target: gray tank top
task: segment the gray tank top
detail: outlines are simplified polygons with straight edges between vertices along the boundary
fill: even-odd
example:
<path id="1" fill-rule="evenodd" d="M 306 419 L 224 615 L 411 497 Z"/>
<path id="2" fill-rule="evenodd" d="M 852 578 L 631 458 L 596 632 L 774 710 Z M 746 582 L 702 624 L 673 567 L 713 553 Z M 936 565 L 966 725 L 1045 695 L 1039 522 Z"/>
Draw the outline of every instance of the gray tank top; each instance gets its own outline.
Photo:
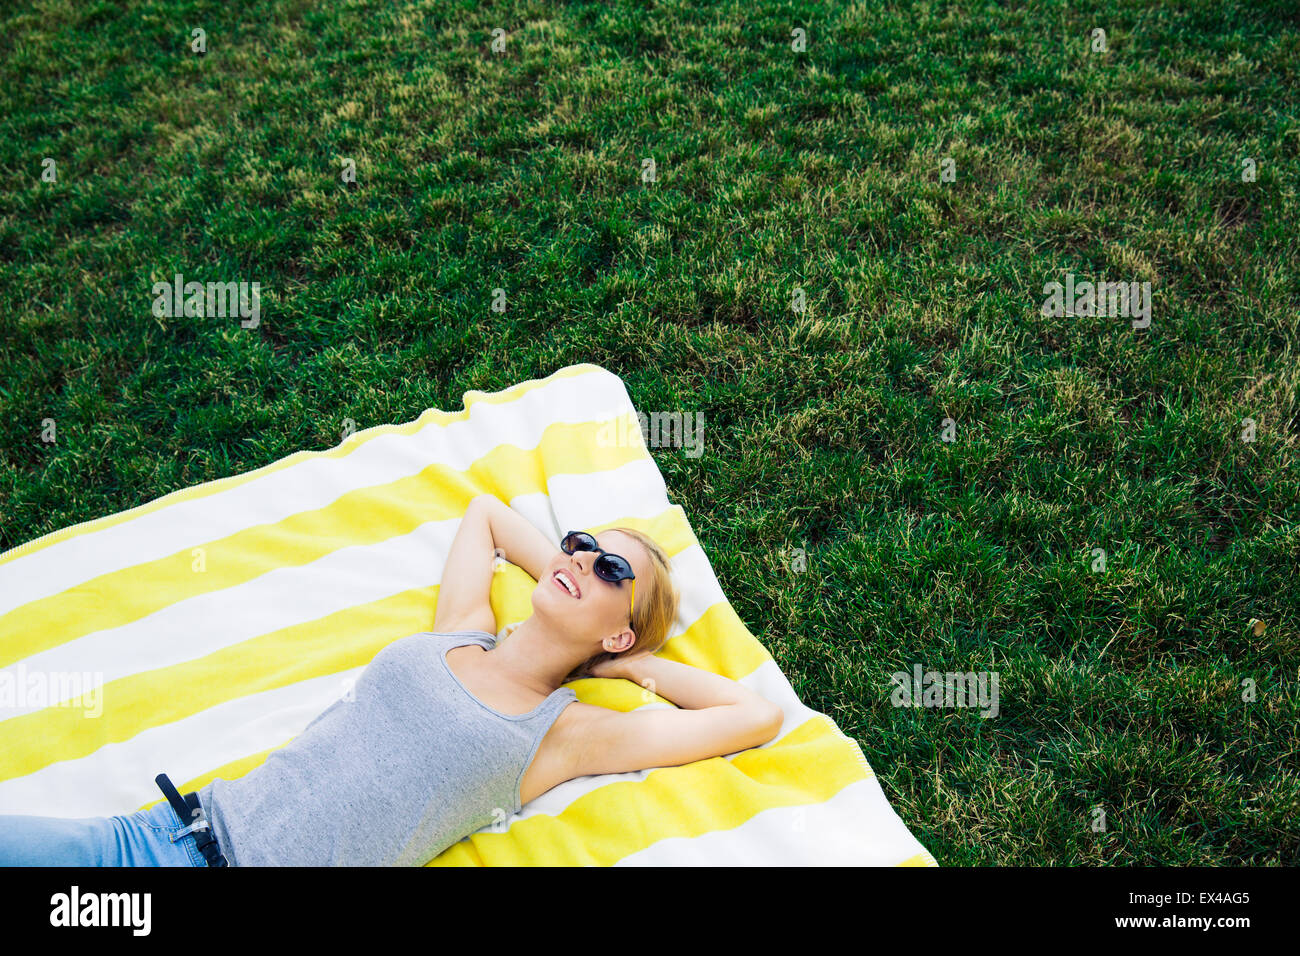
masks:
<path id="1" fill-rule="evenodd" d="M 521 809 L 520 790 L 523 776 L 542 740 L 563 709 L 578 698 L 571 688 L 557 688 L 534 710 L 518 716 L 499 712 L 476 699 L 452 672 L 443 655 L 452 648 L 474 643 L 491 650 L 496 636 L 482 630 L 445 633 L 421 633 L 396 640 L 379 652 L 363 670 L 354 687 L 354 700 L 340 699 L 315 718 L 301 733 L 244 776 L 234 780 L 216 779 L 198 791 L 198 799 L 231 866 L 421 866 L 462 838 Z"/>

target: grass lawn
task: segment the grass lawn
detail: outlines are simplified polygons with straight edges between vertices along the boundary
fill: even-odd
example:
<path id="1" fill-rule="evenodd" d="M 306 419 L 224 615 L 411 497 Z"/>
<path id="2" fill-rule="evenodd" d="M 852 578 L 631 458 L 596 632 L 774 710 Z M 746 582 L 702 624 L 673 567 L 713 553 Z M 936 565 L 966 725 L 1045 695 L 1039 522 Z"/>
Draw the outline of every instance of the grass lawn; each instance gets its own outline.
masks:
<path id="1" fill-rule="evenodd" d="M 50 1 L 0 14 L 0 549 L 194 485 L 337 444 L 345 428 L 395 422 L 582 361 L 622 375 L 638 408 L 703 414 L 704 454 L 655 449 L 673 499 L 684 506 L 736 610 L 777 659 L 803 700 L 858 740 L 900 816 L 942 864 L 1296 864 L 1300 859 L 1300 334 L 1300 14 L 1293 2 L 749 3 L 109 2 Z M 189 280 L 261 283 L 261 321 L 155 316 L 152 284 L 178 273 Z M 1000 712 L 892 705 L 891 673 L 923 669 L 998 674 Z M 1044 314 L 1046 283 L 1149 282 L 1149 326 L 1122 315 Z"/>

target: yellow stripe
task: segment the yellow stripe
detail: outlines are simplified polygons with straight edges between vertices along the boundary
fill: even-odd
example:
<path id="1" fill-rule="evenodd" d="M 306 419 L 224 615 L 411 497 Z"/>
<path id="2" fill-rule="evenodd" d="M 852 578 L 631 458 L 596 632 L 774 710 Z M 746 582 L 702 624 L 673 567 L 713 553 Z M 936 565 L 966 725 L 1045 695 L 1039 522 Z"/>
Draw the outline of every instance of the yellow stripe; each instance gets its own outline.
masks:
<path id="1" fill-rule="evenodd" d="M 718 757 L 681 766 L 651 770 L 642 780 L 612 782 L 578 798 L 556 816 L 536 815 L 517 821 L 506 833 L 477 833 L 445 849 L 430 865 L 481 865 L 504 866 L 549 865 L 610 865 L 663 839 L 696 837 L 709 832 L 733 829 L 767 809 L 820 804 L 863 776 L 853 760 L 846 759 L 842 739 L 819 720 L 809 720 L 767 748 L 747 750 L 730 759 Z"/>
<path id="2" fill-rule="evenodd" d="M 237 585 L 275 568 L 301 565 L 344 547 L 381 541 L 432 520 L 459 517 L 471 495 L 487 490 L 504 499 L 544 491 L 558 461 L 568 473 L 601 472 L 649 455 L 643 448 L 603 448 L 593 435 L 605 422 L 575 426 L 550 426 L 534 451 L 500 445 L 462 472 L 435 464 L 416 475 L 346 494 L 331 505 L 200 545 L 206 549 L 208 572 L 195 575 L 189 547 L 167 558 L 106 574 L 53 597 L 31 602 L 0 619 L 0 667 L 93 631 L 127 623 L 187 598 Z M 662 839 L 735 828 L 767 808 L 819 804 L 872 772 L 859 748 L 826 715 L 817 715 L 767 747 L 679 767 L 653 769 L 643 781 L 614 782 L 576 800 L 558 816 L 533 815 L 504 833 L 481 833 L 448 848 L 433 864 L 549 865 L 613 863 Z M 102 688 L 111 705 L 97 721 L 85 721 L 74 708 L 52 707 L 5 722 L 6 753 L 0 754 L 0 780 L 19 778 L 58 761 L 82 759 L 106 743 L 130 739 L 149 727 L 164 726 L 226 701 L 361 666 L 395 637 L 432 627 L 437 589 L 430 585 L 256 637 L 194 661 L 130 675 Z M 214 494 L 318 454 L 339 458 L 376 437 L 464 420 L 477 401 L 504 403 L 560 377 L 591 373 L 595 366 L 576 366 L 499 393 L 466 392 L 464 412 L 428 411 L 413 423 L 369 429 L 328 452 L 302 452 L 247 474 L 183 490 L 138 508 L 54 533 L 1 555 L 0 564 L 75 536 L 91 533 L 175 503 Z M 724 601 L 710 607 L 659 654 L 740 680 L 772 658 Z M 673 555 L 697 543 L 684 513 L 675 505 L 653 519 L 628 519 L 585 530 L 600 531 L 620 524 L 646 530 Z M 528 616 L 533 580 L 517 568 L 495 577 L 490 598 L 498 623 Z M 641 690 L 623 681 L 584 680 L 570 684 L 583 702 L 629 711 L 645 702 Z M 230 762 L 182 785 L 182 791 L 199 789 L 216 777 L 237 778 L 265 761 L 273 748 Z M 938 865 L 923 851 L 901 865 Z"/>
<path id="3" fill-rule="evenodd" d="M 444 849 L 428 866 L 610 865 L 665 838 L 698 836 L 713 831 L 733 829 L 767 809 L 821 804 L 861 777 L 851 760 L 845 760 L 840 741 L 821 721 L 809 720 L 767 748 L 745 751 L 728 760 L 720 757 L 683 766 L 652 770 L 643 781 L 615 781 L 579 798 L 556 817 L 534 815 L 516 822 L 506 833 L 477 833 Z M 216 778 L 237 779 L 262 763 L 276 748 L 271 748 L 177 785 L 180 792 L 198 791 Z M 913 857 L 901 865 L 928 865 Z M 145 810 L 161 802 L 161 797 L 140 808 Z"/>
<path id="4" fill-rule="evenodd" d="M 373 544 L 407 533 L 427 522 L 462 517 L 471 497 L 486 490 L 506 500 L 522 494 L 546 491 L 545 461 L 564 460 L 583 473 L 606 471 L 647 456 L 640 447 L 597 447 L 592 437 L 602 422 L 576 425 L 558 424 L 546 428 L 537 449 L 523 450 L 507 445 L 498 446 L 461 472 L 438 463 L 390 483 L 349 491 L 324 508 L 294 514 L 276 523 L 247 528 L 221 539 L 195 544 L 204 550 L 205 572 L 195 573 L 193 549 L 187 547 L 169 556 L 101 575 L 54 595 L 25 604 L 0 617 L 0 667 L 90 633 L 127 624 L 189 598 L 233 587 L 276 569 L 308 564 L 344 547 Z"/>
<path id="5" fill-rule="evenodd" d="M 228 701 L 364 666 L 394 638 L 432 628 L 437 586 L 405 591 L 368 604 L 350 607 L 314 620 L 283 628 L 217 651 L 200 658 L 126 676 L 102 685 L 103 700 L 110 703 L 96 719 L 87 720 L 82 709 L 72 706 L 52 706 L 0 722 L 6 745 L 0 755 L 0 781 L 21 777 L 58 762 L 83 758 L 105 745 L 130 740 L 145 730 L 174 723 Z M 347 688 L 340 682 L 337 696 L 342 697 Z"/>
<path id="6" fill-rule="evenodd" d="M 433 628 L 437 586 L 409 590 L 260 635 L 199 658 L 122 677 L 100 687 L 103 699 L 112 702 L 97 719 L 87 721 L 79 706 L 52 706 L 0 722 L 8 745 L 0 756 L 0 781 L 25 776 L 55 762 L 80 759 L 108 744 L 129 740 L 145 730 L 174 723 L 228 701 L 364 666 L 393 639 Z M 658 653 L 741 680 L 771 657 L 739 624 L 743 639 L 732 639 L 723 648 L 706 636 L 721 626 L 736 627 L 738 623 L 728 605 L 719 602 Z M 536 581 L 512 564 L 492 581 L 491 606 L 529 607 Z M 591 680 L 594 687 L 576 691 L 589 702 L 627 711 L 644 703 L 640 689 L 622 681 Z M 694 541 L 681 509 L 674 506 L 642 524 L 656 533 L 671 557 Z"/>
<path id="7" fill-rule="evenodd" d="M 609 865 L 664 838 L 693 836 L 736 827 L 768 808 L 819 804 L 872 773 L 853 743 L 822 715 L 815 716 L 766 748 L 747 751 L 729 760 L 721 758 L 651 771 L 643 781 L 614 782 L 582 797 L 556 817 L 535 815 L 517 822 L 507 833 L 480 833 L 449 847 L 430 865 Z M 738 667 L 748 657 L 751 670 L 771 658 L 724 602 L 711 608 L 672 642 L 675 659 L 716 667 L 710 661 L 728 660 Z M 623 681 L 590 680 L 571 683 L 581 701 L 627 711 L 643 703 L 640 690 Z M 217 777 L 237 778 L 263 762 L 274 748 L 222 766 L 182 785 L 182 791 L 198 790 Z M 690 533 L 680 509 L 671 507 L 651 522 L 679 553 Z M 531 591 L 532 578 L 512 567 L 493 581 L 493 590 Z M 286 635 L 282 644 L 294 647 L 295 641 Z M 426 619 L 432 620 L 432 608 L 426 606 Z"/>
<path id="8" fill-rule="evenodd" d="M 652 770 L 643 780 L 611 782 L 576 800 L 557 816 L 534 815 L 516 822 L 506 833 L 476 833 L 446 849 L 427 865 L 440 866 L 479 865 L 609 865 L 660 840 L 732 829 L 767 809 L 821 804 L 863 777 L 852 759 L 846 759 L 842 739 L 821 721 L 810 719 L 766 748 L 745 751 L 730 759 L 719 757 L 682 766 Z M 278 746 L 230 763 L 177 785 L 181 792 L 198 791 L 216 778 L 237 779 L 262 763 Z M 599 681 L 582 681 L 570 685 L 586 703 L 581 687 Z M 161 798 L 140 808 L 145 810 L 159 803 Z"/>
<path id="9" fill-rule="evenodd" d="M 712 671 L 735 680 L 741 680 L 773 657 L 748 630 L 724 598 L 711 606 L 681 634 L 668 641 L 656 656 Z M 561 533 L 568 530 L 588 530 L 596 533 L 619 526 L 630 527 L 649 534 L 671 559 L 698 542 L 682 509 L 675 505 L 650 518 L 625 517 L 586 529 L 562 529 Z M 517 585 L 501 592 L 493 590 L 493 609 L 499 627 L 520 622 L 531 615 L 531 588 L 535 582 L 522 570 L 508 564 L 503 570 L 507 580 Z M 726 633 L 730 640 L 700 639 L 708 633 Z"/>
<path id="10" fill-rule="evenodd" d="M 902 867 L 938 867 L 937 862 L 930 853 L 924 851 L 909 858 L 896 865 Z"/>
<path id="11" fill-rule="evenodd" d="M 287 743 L 231 762 L 183 784 L 176 784 L 179 793 L 196 792 L 216 778 L 231 780 L 240 778 L 253 769 L 265 762 L 269 755 L 287 744 Z M 165 798 L 161 796 L 138 809 L 146 810 L 160 803 Z"/>
<path id="12" fill-rule="evenodd" d="M 473 390 L 463 393 L 463 410 L 454 412 L 432 409 L 426 411 L 416 420 L 400 425 L 380 425 L 357 432 L 337 446 L 324 451 L 298 452 L 258 469 L 176 491 L 135 508 L 67 527 L 25 543 L 0 554 L 0 566 L 70 538 L 96 532 L 185 501 L 191 501 L 231 489 L 315 457 L 341 458 L 352 453 L 368 441 L 387 435 L 410 435 L 429 427 L 442 427 L 468 419 L 474 404 L 507 404 L 556 380 L 604 371 L 598 365 L 582 364 L 564 368 L 543 379 L 529 380 L 498 392 L 489 393 Z"/>

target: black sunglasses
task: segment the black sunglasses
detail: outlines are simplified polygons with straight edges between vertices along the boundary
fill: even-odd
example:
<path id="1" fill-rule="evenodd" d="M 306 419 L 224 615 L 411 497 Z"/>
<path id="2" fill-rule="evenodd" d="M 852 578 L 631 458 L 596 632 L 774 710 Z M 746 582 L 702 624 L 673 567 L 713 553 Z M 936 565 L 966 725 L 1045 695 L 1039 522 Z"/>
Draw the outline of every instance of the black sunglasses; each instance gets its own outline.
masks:
<path id="1" fill-rule="evenodd" d="M 628 580 L 632 582 L 632 595 L 629 616 L 630 620 L 635 598 L 635 577 L 629 561 L 621 556 L 607 552 L 600 548 L 595 538 L 588 533 L 571 531 L 564 536 L 560 546 L 564 553 L 571 555 L 578 551 L 598 552 L 598 556 L 593 565 L 593 570 L 602 580 L 616 584 L 621 581 Z"/>

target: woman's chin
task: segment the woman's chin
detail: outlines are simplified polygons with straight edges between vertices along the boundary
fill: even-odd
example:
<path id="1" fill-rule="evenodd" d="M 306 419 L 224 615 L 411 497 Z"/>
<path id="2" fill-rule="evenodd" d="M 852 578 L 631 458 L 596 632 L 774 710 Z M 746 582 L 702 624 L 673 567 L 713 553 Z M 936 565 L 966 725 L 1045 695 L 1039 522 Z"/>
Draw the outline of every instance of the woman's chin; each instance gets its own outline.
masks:
<path id="1" fill-rule="evenodd" d="M 535 615 L 548 618 L 553 617 L 558 610 L 557 596 L 547 589 L 555 586 L 548 581 L 543 581 L 537 585 L 531 595 L 531 603 Z"/>
<path id="2" fill-rule="evenodd" d="M 569 628 L 575 623 L 575 606 L 577 602 L 567 595 L 558 591 L 553 583 L 548 580 L 541 583 L 532 591 L 531 600 L 534 616 L 545 619 L 558 626 Z"/>

